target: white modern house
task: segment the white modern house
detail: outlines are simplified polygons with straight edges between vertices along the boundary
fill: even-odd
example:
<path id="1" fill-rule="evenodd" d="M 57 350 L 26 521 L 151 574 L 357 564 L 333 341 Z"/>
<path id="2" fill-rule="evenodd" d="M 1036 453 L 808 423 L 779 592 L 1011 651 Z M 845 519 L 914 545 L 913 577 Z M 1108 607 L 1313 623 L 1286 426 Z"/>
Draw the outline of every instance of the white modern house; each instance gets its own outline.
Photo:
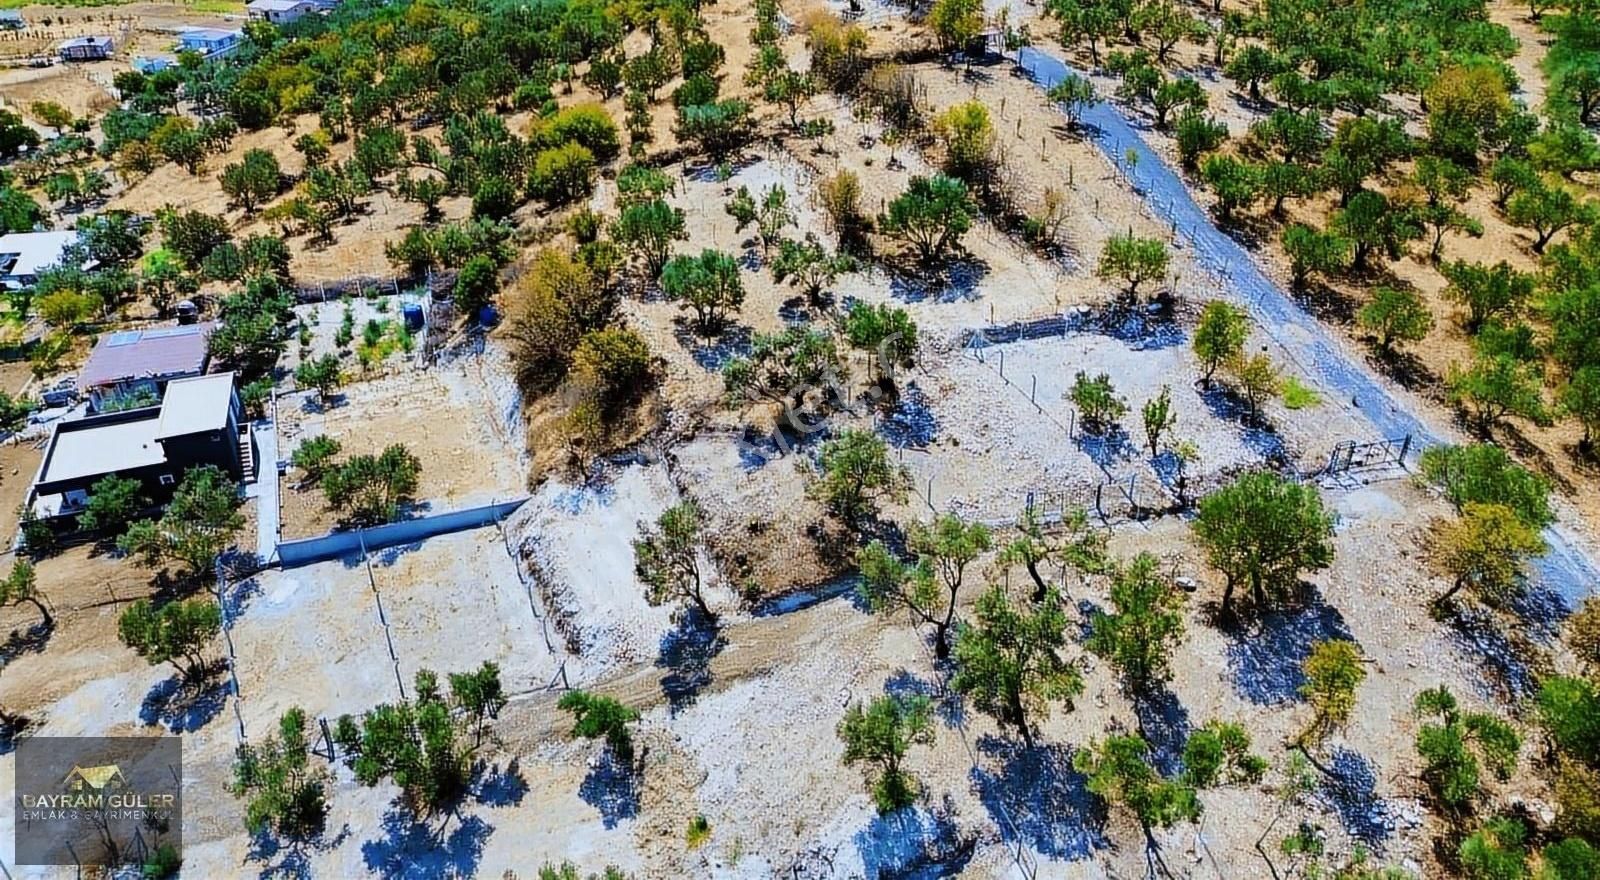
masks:
<path id="1" fill-rule="evenodd" d="M 253 19 L 264 20 L 273 24 L 286 24 L 292 22 L 317 9 L 317 5 L 309 0 L 251 0 L 246 7 L 248 16 Z"/>
<path id="2" fill-rule="evenodd" d="M 36 283 L 39 272 L 62 263 L 69 249 L 79 241 L 79 235 L 75 230 L 7 234 L 0 237 L 0 288 L 19 289 Z M 92 266 L 92 262 L 84 265 L 87 269 Z"/>

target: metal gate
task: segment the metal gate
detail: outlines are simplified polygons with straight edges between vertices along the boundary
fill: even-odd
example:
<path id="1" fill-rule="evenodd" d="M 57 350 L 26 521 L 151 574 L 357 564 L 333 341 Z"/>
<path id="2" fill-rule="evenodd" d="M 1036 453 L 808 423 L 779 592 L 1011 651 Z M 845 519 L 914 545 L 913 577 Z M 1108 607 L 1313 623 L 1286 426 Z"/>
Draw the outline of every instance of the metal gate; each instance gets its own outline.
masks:
<path id="1" fill-rule="evenodd" d="M 1334 447 L 1324 473 L 1330 475 L 1352 471 L 1396 465 L 1403 466 L 1412 442 L 1412 436 L 1408 434 L 1403 437 L 1358 443 L 1354 441 L 1342 441 Z"/>

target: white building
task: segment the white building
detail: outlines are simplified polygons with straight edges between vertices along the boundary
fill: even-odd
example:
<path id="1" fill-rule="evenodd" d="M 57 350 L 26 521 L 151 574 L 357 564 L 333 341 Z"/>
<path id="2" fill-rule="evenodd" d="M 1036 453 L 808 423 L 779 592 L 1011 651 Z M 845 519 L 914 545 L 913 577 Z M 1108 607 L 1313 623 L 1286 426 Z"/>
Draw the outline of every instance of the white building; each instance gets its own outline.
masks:
<path id="1" fill-rule="evenodd" d="M 313 11 L 318 7 L 310 0 L 251 0 L 246 7 L 248 16 L 253 19 L 263 20 L 276 25 L 286 24 L 294 21 Z"/>
<path id="2" fill-rule="evenodd" d="M 0 287 L 16 289 L 33 284 L 41 271 L 62 263 L 66 251 L 79 241 L 79 233 L 68 230 L 8 234 L 0 237 Z M 92 267 L 92 262 L 83 267 Z"/>

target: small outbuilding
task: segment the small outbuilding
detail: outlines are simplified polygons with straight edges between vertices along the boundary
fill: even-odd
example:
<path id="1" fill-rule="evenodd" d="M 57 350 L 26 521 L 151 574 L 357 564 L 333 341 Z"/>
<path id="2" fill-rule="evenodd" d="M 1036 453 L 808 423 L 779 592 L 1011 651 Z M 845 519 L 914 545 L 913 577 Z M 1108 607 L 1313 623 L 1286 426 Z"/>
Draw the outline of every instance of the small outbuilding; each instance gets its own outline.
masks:
<path id="1" fill-rule="evenodd" d="M 16 9 L 0 9 L 0 30 L 20 30 L 26 28 L 26 22 L 20 10 Z"/>
<path id="2" fill-rule="evenodd" d="M 107 35 L 90 35 L 68 39 L 58 46 L 59 57 L 64 61 L 96 61 L 109 59 L 114 51 L 114 39 Z"/>

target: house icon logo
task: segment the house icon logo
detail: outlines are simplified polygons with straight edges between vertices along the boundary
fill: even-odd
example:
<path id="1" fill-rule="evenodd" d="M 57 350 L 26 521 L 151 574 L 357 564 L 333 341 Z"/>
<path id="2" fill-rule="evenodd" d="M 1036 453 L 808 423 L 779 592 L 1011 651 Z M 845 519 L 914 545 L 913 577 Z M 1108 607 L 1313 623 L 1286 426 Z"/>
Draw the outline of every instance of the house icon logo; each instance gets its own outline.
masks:
<path id="1" fill-rule="evenodd" d="M 118 765 L 110 764 L 86 767 L 75 764 L 63 780 L 62 784 L 65 789 L 72 792 L 116 790 L 124 788 L 128 783 Z"/>

